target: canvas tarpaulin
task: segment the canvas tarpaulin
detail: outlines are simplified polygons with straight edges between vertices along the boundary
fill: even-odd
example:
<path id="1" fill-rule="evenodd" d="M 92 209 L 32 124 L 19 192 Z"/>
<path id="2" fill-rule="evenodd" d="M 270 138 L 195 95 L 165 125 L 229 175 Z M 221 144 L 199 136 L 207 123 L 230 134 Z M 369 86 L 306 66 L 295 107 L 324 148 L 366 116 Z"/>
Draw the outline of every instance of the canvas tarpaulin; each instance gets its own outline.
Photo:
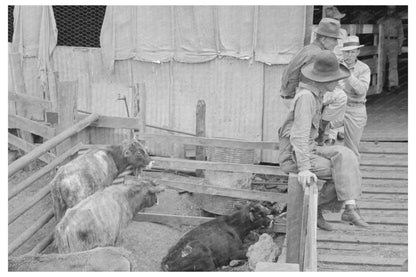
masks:
<path id="1" fill-rule="evenodd" d="M 150 62 L 163 62 L 174 60 L 179 62 L 192 63 L 206 62 L 220 56 L 230 56 L 245 59 L 254 58 L 254 60 L 270 64 L 287 64 L 290 59 L 303 45 L 307 6 L 108 6 L 106 12 L 101 32 L 100 39 L 104 63 L 108 69 L 112 69 L 115 60 L 134 59 Z"/>
<path id="2" fill-rule="evenodd" d="M 47 78 L 48 71 L 51 67 L 50 58 L 57 43 L 57 30 L 52 6 L 15 6 L 14 11 L 14 28 L 12 44 L 12 52 L 18 52 L 23 57 L 37 57 L 38 63 L 40 82 L 41 86 L 45 91 L 48 83 Z"/>

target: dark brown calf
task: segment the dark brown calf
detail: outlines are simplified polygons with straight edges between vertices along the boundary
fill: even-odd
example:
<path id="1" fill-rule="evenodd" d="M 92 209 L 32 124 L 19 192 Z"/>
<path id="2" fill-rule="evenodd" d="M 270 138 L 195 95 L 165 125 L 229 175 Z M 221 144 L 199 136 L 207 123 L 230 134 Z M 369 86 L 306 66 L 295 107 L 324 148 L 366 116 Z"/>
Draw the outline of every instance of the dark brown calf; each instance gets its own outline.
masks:
<path id="1" fill-rule="evenodd" d="M 230 215 L 221 216 L 208 222 L 202 224 L 188 232 L 181 238 L 177 244 L 172 247 L 162 261 L 161 268 L 165 271 L 213 271 L 217 268 L 224 265 L 228 265 L 231 260 L 236 259 L 247 259 L 246 254 L 247 250 L 243 245 L 243 238 L 252 230 L 261 227 L 266 227 L 270 224 L 270 220 L 267 215 L 271 212 L 260 204 L 250 204 L 245 206 L 238 211 Z"/>

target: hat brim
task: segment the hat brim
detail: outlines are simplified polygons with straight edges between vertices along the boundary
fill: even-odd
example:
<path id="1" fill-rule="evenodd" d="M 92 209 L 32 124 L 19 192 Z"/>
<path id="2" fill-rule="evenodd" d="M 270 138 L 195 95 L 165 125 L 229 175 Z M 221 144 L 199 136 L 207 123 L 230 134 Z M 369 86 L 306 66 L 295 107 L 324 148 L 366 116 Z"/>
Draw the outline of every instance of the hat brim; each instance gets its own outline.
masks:
<path id="1" fill-rule="evenodd" d="M 341 64 L 339 70 L 335 72 L 332 72 L 332 74 L 325 76 L 320 75 L 313 71 L 314 62 L 310 64 L 305 66 L 301 69 L 301 73 L 307 78 L 313 81 L 321 83 L 328 82 L 332 82 L 344 79 L 350 76 L 350 72 L 348 68 L 345 65 Z"/>
<path id="2" fill-rule="evenodd" d="M 364 47 L 364 45 L 351 45 L 353 46 L 349 46 L 340 48 L 341 51 L 347 51 L 355 49 L 358 49 Z"/>
<path id="3" fill-rule="evenodd" d="M 315 33 L 318 34 L 322 35 L 323 36 L 334 38 L 338 39 L 342 39 L 342 37 L 340 33 L 338 36 L 337 36 L 333 34 L 324 32 L 318 30 L 314 30 Z"/>

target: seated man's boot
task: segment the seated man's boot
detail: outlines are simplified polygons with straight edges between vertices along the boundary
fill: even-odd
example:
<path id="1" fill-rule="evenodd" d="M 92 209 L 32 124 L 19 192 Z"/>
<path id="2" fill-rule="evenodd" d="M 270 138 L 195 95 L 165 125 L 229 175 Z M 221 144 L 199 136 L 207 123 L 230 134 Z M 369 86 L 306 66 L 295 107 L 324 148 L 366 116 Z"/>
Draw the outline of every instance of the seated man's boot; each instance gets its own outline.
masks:
<path id="1" fill-rule="evenodd" d="M 355 205 L 345 204 L 345 209 L 341 216 L 341 220 L 350 224 L 352 224 L 356 226 L 366 228 L 370 228 L 370 225 L 364 221 L 359 212 L 359 208 Z"/>
<path id="2" fill-rule="evenodd" d="M 324 140 L 325 132 L 326 128 L 330 121 L 322 120 L 321 119 L 320 124 L 318 131 L 318 136 L 315 140 L 319 146 L 323 146 L 324 144 Z"/>
<path id="3" fill-rule="evenodd" d="M 324 230 L 328 231 L 332 231 L 333 229 L 333 227 L 324 219 L 321 208 L 318 205 L 317 214 L 317 227 Z"/>

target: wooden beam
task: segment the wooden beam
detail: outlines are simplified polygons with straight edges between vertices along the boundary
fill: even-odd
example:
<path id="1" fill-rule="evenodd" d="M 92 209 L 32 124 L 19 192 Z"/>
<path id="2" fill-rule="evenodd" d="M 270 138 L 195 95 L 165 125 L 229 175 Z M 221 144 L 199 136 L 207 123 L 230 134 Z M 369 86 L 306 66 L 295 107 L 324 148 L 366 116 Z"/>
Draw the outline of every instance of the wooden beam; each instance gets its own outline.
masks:
<path id="1" fill-rule="evenodd" d="M 309 190 L 308 216 L 306 235 L 305 246 L 304 252 L 305 252 L 304 256 L 303 271 L 312 271 L 317 272 L 317 216 L 318 194 L 318 189 L 316 183 L 312 183 L 307 189 Z"/>
<path id="2" fill-rule="evenodd" d="M 50 234 L 42 239 L 29 253 L 29 255 L 35 255 L 40 253 L 48 247 L 54 240 L 54 234 L 52 231 Z"/>
<path id="3" fill-rule="evenodd" d="M 139 212 L 134 216 L 133 220 L 140 222 L 150 222 L 162 224 L 171 226 L 176 227 L 183 225 L 195 226 L 215 219 L 212 217 L 187 216 L 181 215 L 161 214 L 153 213 L 147 213 Z M 273 232 L 285 233 L 287 227 L 283 224 L 275 224 L 272 228 Z"/>
<path id="4" fill-rule="evenodd" d="M 178 135 L 158 134 L 139 134 L 139 138 L 143 140 L 155 140 L 163 142 L 178 143 L 190 145 L 220 147 L 221 147 L 248 149 L 279 150 L 279 143 L 275 142 L 262 142 L 246 141 L 230 139 L 207 138 L 201 137 L 182 136 Z"/>
<path id="5" fill-rule="evenodd" d="M 385 67 L 384 54 L 383 56 L 385 46 L 384 45 L 384 34 L 383 25 L 379 24 L 379 35 L 378 52 L 378 56 L 377 77 L 377 88 L 376 93 L 378 94 L 382 92 L 384 83 L 384 75 Z"/>
<path id="6" fill-rule="evenodd" d="M 139 125 L 138 124 L 137 118 L 120 117 L 110 116 L 104 116 L 100 115 L 98 120 L 92 124 L 91 125 L 91 126 L 96 127 L 108 128 L 121 129 L 138 129 Z M 82 119 L 86 118 L 88 115 L 79 113 L 79 118 Z"/>
<path id="7" fill-rule="evenodd" d="M 67 129 L 75 124 L 78 120 L 77 102 L 78 96 L 78 85 L 77 81 L 67 81 L 63 82 L 59 82 L 58 86 L 57 105 L 58 117 L 57 134 L 61 133 Z M 59 155 L 69 149 L 76 144 L 78 139 L 78 135 L 76 134 L 61 142 L 56 148 L 57 155 Z"/>
<path id="8" fill-rule="evenodd" d="M 286 227 L 287 229 L 286 236 L 287 242 L 286 263 L 299 263 L 300 251 L 301 230 L 302 218 L 302 211 L 303 199 L 304 195 L 302 187 L 297 180 L 297 175 L 291 173 L 289 174 L 288 185 L 287 212 L 287 223 Z"/>
<path id="9" fill-rule="evenodd" d="M 258 165 L 244 164 L 224 163 L 218 162 L 200 161 L 181 159 L 166 158 L 153 156 L 152 158 L 155 162 L 153 168 L 169 169 L 180 170 L 192 170 L 201 169 L 221 171 L 242 172 L 248 173 L 267 174 L 286 177 L 288 175 L 282 171 L 279 167 L 275 166 L 268 166 Z"/>
<path id="10" fill-rule="evenodd" d="M 49 164 L 44 167 L 43 167 L 28 178 L 25 179 L 21 182 L 15 186 L 9 192 L 8 198 L 9 200 L 28 187 L 34 182 L 55 168 L 69 157 L 78 152 L 81 147 L 82 143 L 80 143 L 75 146 L 56 158 Z"/>
<path id="11" fill-rule="evenodd" d="M 36 146 L 30 143 L 29 143 L 22 139 L 10 133 L 8 133 L 8 143 L 22 150 L 26 153 L 30 152 L 31 151 L 36 148 Z M 40 160 L 48 164 L 52 162 L 52 160 L 56 158 L 56 156 L 48 152 L 43 155 L 39 157 Z"/>
<path id="12" fill-rule="evenodd" d="M 45 109 L 47 111 L 51 111 L 52 109 L 52 102 L 38 97 L 31 96 L 27 94 L 18 93 L 14 93 L 9 91 L 8 96 L 8 100 L 11 101 L 15 101 L 28 106 L 37 106 L 37 108 Z"/>
<path id="13" fill-rule="evenodd" d="M 206 137 L 206 124 L 205 120 L 206 116 L 206 106 L 205 101 L 202 100 L 198 100 L 196 110 L 196 136 L 199 137 Z M 195 159 L 200 161 L 204 161 L 206 156 L 205 149 L 201 146 L 196 146 Z M 198 177 L 202 177 L 203 175 L 203 171 L 201 170 L 197 170 L 196 172 L 196 176 Z"/>
<path id="14" fill-rule="evenodd" d="M 337 255 L 319 255 L 319 262 L 330 263 L 344 264 L 353 265 L 365 265 L 369 266 L 373 265 L 388 266 L 402 266 L 405 258 L 390 258 L 365 256 L 353 255 L 355 256 Z"/>
<path id="15" fill-rule="evenodd" d="M 47 126 L 44 124 L 38 123 L 34 121 L 20 116 L 8 114 L 8 128 L 15 128 L 30 132 L 31 133 L 41 136 L 41 137 L 49 139 L 55 136 L 55 129 Z"/>
<path id="16" fill-rule="evenodd" d="M 303 202 L 301 207 L 302 211 L 300 223 L 300 233 L 299 254 L 299 259 L 300 271 L 306 271 L 304 270 L 305 260 L 306 238 L 308 217 L 310 190 L 311 189 L 307 188 L 306 188 L 303 193 Z"/>
<path id="17" fill-rule="evenodd" d="M 275 202 L 282 203 L 286 203 L 287 194 L 283 193 L 269 192 L 258 191 L 245 189 L 239 189 L 218 187 L 209 185 L 205 185 L 188 182 L 181 182 L 164 179 L 155 179 L 156 183 L 163 185 L 179 190 L 211 195 L 224 196 L 235 198 L 252 200 L 265 201 Z M 126 180 L 130 178 L 133 179 L 138 178 L 133 176 L 125 176 Z"/>
<path id="18" fill-rule="evenodd" d="M 36 148 L 31 152 L 17 160 L 9 165 L 8 172 L 8 177 L 9 177 L 18 171 L 31 162 L 36 159 L 67 138 L 75 134 L 81 130 L 85 128 L 98 119 L 99 115 L 95 114 L 92 114 L 85 119 L 72 126 L 63 132 L 42 144 L 42 145 Z"/>
<path id="19" fill-rule="evenodd" d="M 141 221 L 146 221 L 156 223 L 164 224 L 172 226 L 189 225 L 199 225 L 206 222 L 213 220 L 215 218 L 209 217 L 186 216 L 177 215 L 161 214 L 146 213 L 140 212 L 134 216 L 133 220 L 136 221 L 143 222 Z"/>
<path id="20" fill-rule="evenodd" d="M 8 251 L 8 255 L 12 254 L 14 251 L 22 245 L 29 239 L 46 224 L 54 217 L 54 214 L 52 210 L 49 210 L 49 211 L 40 216 L 40 217 L 32 226 L 27 229 L 17 238 L 11 243 L 9 244 Z"/>

